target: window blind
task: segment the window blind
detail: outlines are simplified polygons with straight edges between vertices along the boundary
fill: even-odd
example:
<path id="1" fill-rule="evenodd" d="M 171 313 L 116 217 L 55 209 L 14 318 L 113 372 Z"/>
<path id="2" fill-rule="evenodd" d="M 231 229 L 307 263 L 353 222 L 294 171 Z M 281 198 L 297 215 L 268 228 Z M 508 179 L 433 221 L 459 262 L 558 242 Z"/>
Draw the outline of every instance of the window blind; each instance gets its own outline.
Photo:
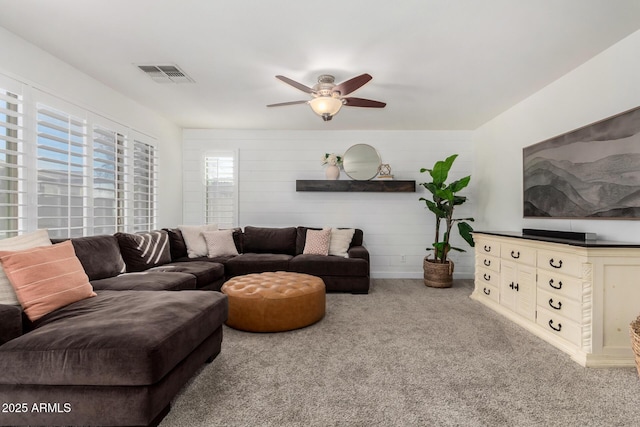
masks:
<path id="1" fill-rule="evenodd" d="M 10 90 L 0 87 L 0 239 L 14 236 L 25 230 L 26 172 L 24 165 L 23 128 L 23 99 L 18 90 Z M 6 83 L 0 80 L 0 84 Z"/>
<path id="2" fill-rule="evenodd" d="M 37 147 L 38 228 L 48 228 L 50 236 L 55 238 L 68 237 L 77 237 L 85 235 L 88 200 L 88 186 L 86 120 L 39 103 L 36 108 L 37 122 Z"/>
<path id="3" fill-rule="evenodd" d="M 156 228 L 157 204 L 157 157 L 156 148 L 152 145 L 135 139 L 133 146 L 134 155 L 133 160 L 133 214 L 134 220 L 133 231 L 148 231 Z"/>
<path id="4" fill-rule="evenodd" d="M 231 152 L 205 156 L 205 221 L 209 224 L 217 223 L 219 228 L 230 228 L 236 226 L 236 204 L 236 183 L 234 167 L 235 163 L 235 153 Z"/>
<path id="5" fill-rule="evenodd" d="M 126 213 L 127 195 L 125 184 L 125 161 L 127 153 L 127 137 L 121 133 L 101 126 L 93 126 L 93 144 L 92 149 L 93 157 L 92 192 L 93 204 L 93 234 L 113 234 L 119 231 L 124 231 Z"/>

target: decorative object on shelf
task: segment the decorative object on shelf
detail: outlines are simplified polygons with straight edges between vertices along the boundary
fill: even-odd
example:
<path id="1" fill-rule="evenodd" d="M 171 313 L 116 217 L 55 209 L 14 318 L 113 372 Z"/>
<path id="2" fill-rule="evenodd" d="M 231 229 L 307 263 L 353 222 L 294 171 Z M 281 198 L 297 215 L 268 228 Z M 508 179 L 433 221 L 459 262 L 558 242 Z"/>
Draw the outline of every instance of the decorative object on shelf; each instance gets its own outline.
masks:
<path id="1" fill-rule="evenodd" d="M 637 203 L 638 173 L 640 169 L 640 107 L 631 110 L 536 144 L 523 148 L 523 217 L 548 218 L 592 218 L 625 219 L 640 218 L 640 208 Z"/>
<path id="2" fill-rule="evenodd" d="M 640 316 L 638 316 L 630 325 L 631 345 L 634 355 L 636 367 L 639 376 L 640 378 Z"/>
<path id="3" fill-rule="evenodd" d="M 340 170 L 339 166 L 343 161 L 343 157 L 339 156 L 334 153 L 325 153 L 322 159 L 322 165 L 328 165 L 325 171 L 326 179 L 331 180 L 335 180 L 339 179 L 340 174 Z"/>
<path id="4" fill-rule="evenodd" d="M 424 284 L 431 287 L 450 287 L 452 284 L 454 264 L 448 257 L 450 250 L 465 252 L 462 248 L 452 247 L 449 242 L 452 228 L 456 223 L 460 235 L 470 246 L 474 246 L 472 234 L 473 228 L 465 221 L 474 221 L 474 218 L 453 218 L 455 206 L 465 203 L 468 198 L 456 194 L 470 183 L 470 175 L 448 184 L 446 182 L 451 167 L 458 155 L 454 154 L 443 161 L 437 161 L 432 169 L 421 168 L 420 173 L 429 172 L 432 181 L 419 184 L 432 193 L 432 201 L 422 197 L 418 200 L 424 201 L 429 210 L 436 216 L 433 248 L 427 248 L 428 251 L 434 250 L 434 258 L 430 260 L 428 254 L 424 259 Z M 441 239 L 441 220 L 445 220 L 445 229 Z M 436 267 L 432 264 L 441 264 Z"/>
<path id="5" fill-rule="evenodd" d="M 293 101 L 267 105 L 269 107 L 285 106 L 299 104 L 308 104 L 316 115 L 320 116 L 325 122 L 332 120 L 333 116 L 339 112 L 342 106 L 376 108 L 384 108 L 386 103 L 363 98 L 345 97 L 367 83 L 372 79 L 371 75 L 365 73 L 336 85 L 334 76 L 326 74 L 318 76 L 318 83 L 311 87 L 302 84 L 284 76 L 277 75 L 276 78 L 306 93 L 310 94 L 313 98 L 308 101 Z"/>
<path id="6" fill-rule="evenodd" d="M 345 152 L 343 166 L 346 174 L 351 178 L 355 180 L 370 180 L 376 177 L 381 163 L 380 155 L 375 148 L 367 144 L 356 144 L 352 146 Z"/>
<path id="7" fill-rule="evenodd" d="M 394 179 L 394 177 L 391 172 L 391 168 L 389 164 L 381 164 L 378 170 L 378 174 L 377 179 Z"/>

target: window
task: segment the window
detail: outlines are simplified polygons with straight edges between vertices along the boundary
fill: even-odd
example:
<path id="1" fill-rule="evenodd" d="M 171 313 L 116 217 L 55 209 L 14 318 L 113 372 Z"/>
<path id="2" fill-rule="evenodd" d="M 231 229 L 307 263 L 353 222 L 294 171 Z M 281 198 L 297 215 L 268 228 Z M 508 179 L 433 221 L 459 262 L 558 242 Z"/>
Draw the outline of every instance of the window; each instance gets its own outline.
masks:
<path id="1" fill-rule="evenodd" d="M 13 92 L 0 87 L 0 239 L 17 235 L 24 227 L 22 213 L 24 204 L 25 186 L 25 170 L 23 164 L 23 156 L 24 150 L 23 146 L 22 99 L 17 90 Z M 0 84 L 6 83 L 0 81 Z"/>
<path id="2" fill-rule="evenodd" d="M 157 204 L 157 151 L 153 139 L 37 89 L 0 75 L 0 239 L 38 228 L 47 228 L 51 238 L 63 238 L 102 234 L 112 234 L 119 231 L 146 231 L 156 228 Z"/>
<path id="3" fill-rule="evenodd" d="M 217 223 L 220 228 L 230 228 L 236 226 L 237 222 L 237 194 L 236 187 L 235 152 L 224 152 L 222 153 L 211 153 L 205 156 L 205 220 L 207 224 Z"/>
<path id="4" fill-rule="evenodd" d="M 157 159 L 155 146 L 136 140 L 135 139 L 134 144 L 133 179 L 133 214 L 134 220 L 133 231 L 148 231 L 156 228 L 156 223 L 155 221 L 157 209 L 156 197 L 157 189 Z"/>
<path id="5" fill-rule="evenodd" d="M 52 238 L 69 237 L 79 237 L 85 235 L 88 199 L 87 145 L 86 138 L 86 120 L 38 103 L 37 108 L 37 206 L 37 228 L 49 228 L 49 233 Z"/>
<path id="6" fill-rule="evenodd" d="M 112 234 L 116 232 L 125 230 L 126 204 L 125 178 L 126 136 L 116 131 L 99 126 L 95 126 L 93 132 L 93 234 Z"/>

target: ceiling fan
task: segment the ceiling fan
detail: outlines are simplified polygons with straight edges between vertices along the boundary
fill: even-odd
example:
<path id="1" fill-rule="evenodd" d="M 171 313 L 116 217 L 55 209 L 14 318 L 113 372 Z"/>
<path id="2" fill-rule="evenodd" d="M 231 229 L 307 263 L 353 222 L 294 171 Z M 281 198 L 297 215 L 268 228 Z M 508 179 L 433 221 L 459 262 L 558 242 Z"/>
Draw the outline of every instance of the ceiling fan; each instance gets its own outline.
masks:
<path id="1" fill-rule="evenodd" d="M 294 101 L 267 105 L 267 107 L 273 107 L 308 103 L 313 111 L 326 121 L 330 121 L 334 115 L 338 113 L 342 106 L 376 108 L 384 108 L 386 103 L 378 101 L 353 97 L 345 97 L 361 87 L 372 79 L 371 75 L 365 73 L 355 77 L 336 85 L 334 76 L 326 74 L 320 75 L 316 84 L 312 87 L 306 86 L 282 75 L 277 75 L 276 78 L 306 93 L 310 94 L 313 98 L 308 101 Z"/>

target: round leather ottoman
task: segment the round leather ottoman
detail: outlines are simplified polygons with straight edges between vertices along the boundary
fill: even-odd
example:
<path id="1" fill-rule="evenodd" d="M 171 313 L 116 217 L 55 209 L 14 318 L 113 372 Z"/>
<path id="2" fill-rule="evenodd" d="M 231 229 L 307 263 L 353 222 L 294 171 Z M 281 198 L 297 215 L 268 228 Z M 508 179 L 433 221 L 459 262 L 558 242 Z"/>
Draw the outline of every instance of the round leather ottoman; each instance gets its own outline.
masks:
<path id="1" fill-rule="evenodd" d="M 325 313 L 325 285 L 321 278 L 305 274 L 286 272 L 266 272 L 233 277 L 222 286 L 221 291 L 228 296 L 229 310 L 227 325 L 235 329 L 253 332 L 275 332 L 286 331 L 301 328 L 312 324 L 323 318 Z"/>

